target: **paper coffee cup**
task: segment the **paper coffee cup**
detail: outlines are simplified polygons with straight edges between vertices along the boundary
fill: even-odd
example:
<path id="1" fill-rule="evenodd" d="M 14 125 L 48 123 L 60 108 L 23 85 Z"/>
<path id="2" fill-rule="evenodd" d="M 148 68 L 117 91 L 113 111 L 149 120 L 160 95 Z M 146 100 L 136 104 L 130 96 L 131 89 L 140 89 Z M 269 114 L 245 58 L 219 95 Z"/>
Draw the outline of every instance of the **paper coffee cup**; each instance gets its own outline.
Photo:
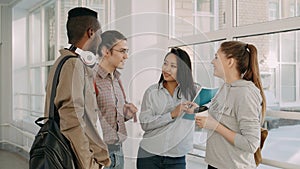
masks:
<path id="1" fill-rule="evenodd" d="M 202 116 L 207 117 L 208 115 L 208 110 L 204 111 L 194 114 L 199 117 Z"/>

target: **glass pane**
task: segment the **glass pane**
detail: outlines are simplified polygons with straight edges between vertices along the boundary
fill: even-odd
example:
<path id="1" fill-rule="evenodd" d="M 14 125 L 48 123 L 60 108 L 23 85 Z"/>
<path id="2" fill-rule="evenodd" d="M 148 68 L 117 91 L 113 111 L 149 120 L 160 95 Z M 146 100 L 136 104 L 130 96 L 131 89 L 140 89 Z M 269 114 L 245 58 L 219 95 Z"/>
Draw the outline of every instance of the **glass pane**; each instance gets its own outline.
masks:
<path id="1" fill-rule="evenodd" d="M 263 158 L 271 159 L 273 160 L 287 162 L 293 164 L 299 165 L 300 164 L 298 156 L 299 155 L 300 139 L 300 121 L 298 120 L 292 120 L 280 118 L 273 117 L 271 118 L 265 118 L 268 122 L 268 126 L 269 130 L 267 139 L 266 139 L 262 153 Z M 265 168 L 262 166 L 258 167 L 261 168 Z M 270 167 L 265 167 L 268 168 Z"/>
<path id="2" fill-rule="evenodd" d="M 32 21 L 32 25 L 31 30 L 32 28 L 31 35 L 31 39 L 30 41 L 32 45 L 31 46 L 31 53 L 33 54 L 31 58 L 30 57 L 31 63 L 37 63 L 41 62 L 41 15 L 40 11 L 37 12 L 33 13 Z"/>
<path id="3" fill-rule="evenodd" d="M 256 3 L 253 3 L 253 1 L 245 0 L 238 0 L 237 3 L 237 26 L 244 25 L 246 25 L 258 22 L 264 22 L 269 20 L 268 15 L 269 11 L 269 5 L 268 1 L 265 0 L 261 1 L 256 1 Z M 276 13 L 275 11 L 274 14 Z"/>
<path id="4" fill-rule="evenodd" d="M 55 53 L 55 48 L 56 40 L 55 42 L 56 34 L 56 26 L 55 9 L 55 4 L 53 3 L 45 8 L 45 35 L 46 53 L 46 61 L 50 61 L 55 59 L 56 51 Z"/>
<path id="5" fill-rule="evenodd" d="M 298 76 L 296 70 L 300 69 L 296 61 L 296 57 L 299 64 L 299 51 L 300 47 L 298 35 L 300 31 L 294 32 L 280 33 L 254 37 L 239 38 L 239 40 L 243 41 L 247 43 L 253 43 L 257 47 L 258 53 L 258 58 L 260 69 L 261 76 L 264 89 L 267 99 L 267 106 L 269 106 L 278 109 L 277 105 L 279 100 L 283 102 L 292 102 L 292 104 L 297 104 L 295 102 L 298 95 L 300 86 L 296 82 L 300 82 L 300 77 Z M 296 49 L 296 45 L 298 46 Z"/>
<path id="6" fill-rule="evenodd" d="M 297 52 L 296 50 L 297 56 L 297 62 L 300 63 L 300 31 L 297 31 L 296 39 L 296 43 L 298 47 L 296 48 Z"/>
<path id="7" fill-rule="evenodd" d="M 279 103 L 279 99 L 277 98 L 276 91 L 276 69 L 270 69 L 270 71 L 268 72 L 261 72 L 261 77 L 262 83 L 264 90 L 265 98 L 266 96 L 267 109 L 275 110 L 279 110 L 280 108 Z"/>
<path id="8" fill-rule="evenodd" d="M 30 109 L 31 111 L 30 116 L 35 118 L 38 117 L 43 116 L 44 106 L 44 96 L 40 96 L 32 95 L 31 98 L 31 109 Z"/>
<path id="9" fill-rule="evenodd" d="M 297 16 L 300 16 L 300 0 L 297 0 Z"/>
<path id="10" fill-rule="evenodd" d="M 279 0 L 270 0 L 269 3 L 269 13 L 268 11 L 269 15 L 269 20 L 272 21 L 270 20 L 275 20 L 279 19 Z"/>
<path id="11" fill-rule="evenodd" d="M 295 86 L 286 86 L 288 87 L 282 86 L 282 101 L 285 102 L 291 102 L 296 101 L 296 90 Z"/>
<path id="12" fill-rule="evenodd" d="M 214 21 L 215 15 L 214 17 L 215 12 L 214 8 L 215 8 L 214 0 L 197 0 L 196 6 L 195 19 L 195 28 L 201 32 L 207 32 L 215 30 L 214 26 Z"/>
<path id="13" fill-rule="evenodd" d="M 72 8 L 79 6 L 79 1 L 77 0 L 66 0 L 64 1 L 60 1 L 60 7 L 59 12 L 60 10 L 59 17 L 58 26 L 60 30 L 59 32 L 60 32 L 58 41 L 60 46 L 58 46 L 58 49 L 64 48 L 65 46 L 68 42 L 67 36 L 66 31 L 67 33 L 66 26 L 66 22 L 68 14 L 68 11 Z"/>
<path id="14" fill-rule="evenodd" d="M 105 18 L 106 14 L 105 16 L 105 4 L 104 0 L 87 0 L 87 6 L 92 9 L 98 12 L 98 20 L 99 20 L 101 25 L 103 26 L 107 24 L 106 22 L 107 22 Z"/>
<path id="15" fill-rule="evenodd" d="M 176 0 L 178 1 L 172 1 L 176 3 L 172 6 L 176 9 L 171 9 L 174 10 L 175 17 L 172 18 L 173 23 L 171 24 L 175 26 L 174 27 L 173 30 L 175 34 L 174 35 L 175 37 L 179 37 L 191 35 L 193 34 L 194 27 L 193 24 L 193 14 L 194 8 L 192 0 L 188 1 L 180 0 Z"/>
<path id="16" fill-rule="evenodd" d="M 46 85 L 49 71 L 49 67 L 48 66 L 46 67 L 41 67 L 41 84 L 40 82 L 41 86 L 41 90 L 39 94 L 44 94 L 46 91 Z"/>
<path id="17" fill-rule="evenodd" d="M 282 65 L 282 72 L 281 70 L 282 76 L 282 82 L 281 84 L 285 86 L 295 86 L 296 82 L 295 84 L 296 80 L 295 82 L 296 72 L 295 65 Z"/>
<path id="18" fill-rule="evenodd" d="M 17 93 L 28 93 L 28 83 L 30 82 L 28 74 L 28 71 L 23 69 L 18 69 L 20 70 L 16 70 L 13 77 L 14 87 L 14 92 Z"/>
<path id="19" fill-rule="evenodd" d="M 280 50 L 279 42 L 280 42 L 279 38 L 279 34 L 271 34 L 269 37 L 270 41 L 269 39 L 269 54 L 267 58 L 267 60 L 269 64 L 269 66 L 275 67 L 274 66 L 278 64 L 276 63 L 280 61 L 279 48 Z"/>
<path id="20" fill-rule="evenodd" d="M 41 73 L 41 68 L 34 68 L 30 70 L 31 86 L 30 84 L 31 90 L 30 94 L 41 94 L 45 92 L 45 88 L 43 87 L 42 86 L 42 78 L 43 80 Z"/>
<path id="21" fill-rule="evenodd" d="M 239 38 L 238 40 L 242 41 L 246 43 L 254 44 L 256 46 L 258 54 L 258 59 L 260 71 L 261 79 L 265 94 L 268 109 L 273 109 L 278 110 L 280 109 L 279 104 L 279 99 L 276 93 L 277 90 L 276 81 L 279 75 L 276 74 L 276 71 L 279 67 L 279 55 L 280 57 L 279 48 L 279 34 L 271 34 L 269 35 L 257 36 L 253 37 Z"/>
<path id="22" fill-rule="evenodd" d="M 264 22 L 292 17 L 293 17 L 297 16 L 295 2 L 295 0 L 270 0 L 256 1 L 254 4 L 253 1 L 245 0 L 238 0 L 237 3 L 237 26 L 246 25 L 255 23 Z"/>
<path id="23" fill-rule="evenodd" d="M 296 69 L 295 65 L 282 65 L 282 69 L 281 74 L 282 74 L 281 81 L 281 87 L 282 101 L 286 102 L 289 101 L 295 101 L 296 99 Z"/>
<path id="24" fill-rule="evenodd" d="M 204 87 L 215 87 L 215 79 L 213 75 L 213 67 L 211 63 L 212 60 L 216 51 L 219 46 L 219 42 L 213 42 L 215 43 L 210 43 L 200 44 L 188 46 L 180 47 L 183 49 L 187 51 L 192 61 L 192 65 L 194 81 L 200 84 Z"/>
<path id="25" fill-rule="evenodd" d="M 286 18 L 296 16 L 295 7 L 295 0 L 284 0 L 282 1 L 281 2 L 281 14 L 282 14 L 281 18 Z"/>
<path id="26" fill-rule="evenodd" d="M 30 115 L 34 117 L 37 117 L 42 115 L 44 108 L 44 101 L 45 85 L 44 74 L 45 68 L 34 68 L 30 70 L 31 82 L 31 98 L 30 96 L 31 102 L 31 109 L 30 107 L 31 112 Z"/>
<path id="27" fill-rule="evenodd" d="M 264 72 L 268 72 L 270 67 L 275 67 L 277 66 L 273 63 L 277 64 L 277 60 L 276 58 L 278 55 L 277 50 L 278 52 L 278 45 L 276 45 L 276 36 L 268 35 L 264 35 L 262 36 L 255 36 L 251 37 L 239 38 L 238 40 L 242 41 L 246 43 L 252 44 L 257 47 L 258 60 L 260 68 L 260 71 Z M 275 43 L 273 42 L 274 40 L 275 42 Z"/>
<path id="28" fill-rule="evenodd" d="M 192 35 L 199 34 L 203 32 L 209 32 L 217 30 L 222 29 L 224 19 L 225 15 L 225 9 L 226 5 L 225 0 L 195 0 L 197 1 L 189 0 L 173 0 L 174 3 L 172 7 L 171 16 L 175 16 L 171 18 L 172 26 L 172 37 L 180 37 Z"/>
<path id="29" fill-rule="evenodd" d="M 286 33 L 282 33 L 281 36 L 282 55 L 282 62 L 295 62 L 296 60 L 296 52 L 295 43 L 296 33 L 294 32 L 290 32 Z"/>
<path id="30" fill-rule="evenodd" d="M 200 12 L 204 12 L 212 14 L 214 13 L 214 1 L 206 0 L 197 0 L 197 5 L 196 3 L 197 11 Z"/>
<path id="31" fill-rule="evenodd" d="M 28 86 L 29 80 L 28 71 L 24 69 L 15 69 L 13 76 L 13 88 L 14 92 L 13 99 L 13 107 L 14 111 L 13 112 L 13 120 L 21 120 L 25 118 L 28 113 L 24 110 L 28 110 L 30 107 L 28 95 L 23 94 L 26 93 L 28 93 Z"/>
<path id="32" fill-rule="evenodd" d="M 211 43 L 194 45 L 194 70 L 194 80 L 198 83 L 205 87 L 214 87 L 215 82 L 214 84 L 215 79 L 213 75 L 213 67 L 211 63 L 212 60 L 216 52 L 218 47 L 219 47 L 217 42 L 215 43 Z"/>
<path id="33" fill-rule="evenodd" d="M 14 107 L 13 120 L 19 121 L 17 120 L 23 120 L 23 119 L 28 117 L 29 115 L 28 111 L 26 110 L 30 109 L 29 99 L 28 95 L 20 94 L 22 93 L 18 93 L 14 95 Z"/>
<path id="34" fill-rule="evenodd" d="M 204 87 L 213 87 L 214 85 L 214 79 L 215 81 L 213 74 L 213 70 L 212 66 L 210 62 L 201 62 L 199 63 L 195 63 L 196 67 L 195 72 L 196 70 L 195 77 L 195 81 L 200 84 Z"/>

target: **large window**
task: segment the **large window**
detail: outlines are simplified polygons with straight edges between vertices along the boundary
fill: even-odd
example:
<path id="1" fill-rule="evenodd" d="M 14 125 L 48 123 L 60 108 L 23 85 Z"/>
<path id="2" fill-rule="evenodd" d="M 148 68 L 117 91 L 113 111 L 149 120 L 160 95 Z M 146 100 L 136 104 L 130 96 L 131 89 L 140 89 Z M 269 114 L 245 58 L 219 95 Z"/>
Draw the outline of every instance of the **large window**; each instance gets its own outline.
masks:
<path id="1" fill-rule="evenodd" d="M 281 166 L 287 165 L 293 167 L 300 164 L 296 157 L 299 150 L 299 144 L 295 142 L 300 138 L 291 133 L 299 130 L 300 119 L 297 114 L 300 110 L 300 42 L 299 31 L 300 29 L 299 0 L 269 0 L 263 1 L 259 0 L 249 1 L 245 0 L 229 1 L 196 0 L 178 0 L 172 8 L 170 14 L 178 18 L 186 20 L 191 19 L 188 23 L 175 20 L 171 20 L 171 36 L 172 46 L 176 46 L 183 47 L 188 50 L 193 62 L 193 74 L 197 82 L 206 87 L 218 87 L 221 81 L 212 76 L 213 72 L 211 64 L 211 59 L 222 41 L 227 40 L 238 40 L 253 44 L 258 48 L 258 59 L 263 86 L 267 100 L 267 114 L 265 126 L 269 128 L 270 133 L 263 151 L 263 158 L 283 162 L 287 162 L 290 164 L 281 164 Z M 196 128 L 194 142 L 196 148 L 192 153 L 205 157 L 205 131 Z M 185 12 L 187 3 L 194 4 L 194 8 Z M 270 166 L 260 165 L 260 168 L 270 168 Z M 197 16 L 204 15 L 205 19 Z M 176 39 L 182 40 L 176 43 Z M 174 1 L 170 0 L 172 5 Z"/>
<path id="2" fill-rule="evenodd" d="M 192 45 L 182 46 L 181 48 L 187 51 L 192 60 L 192 65 L 194 81 L 204 87 L 212 88 L 218 86 L 218 85 L 220 81 L 219 79 L 214 77 L 213 74 L 213 66 L 211 62 L 219 46 L 219 44 L 223 41 L 220 41 L 216 42 L 210 42 Z"/>
<path id="3" fill-rule="evenodd" d="M 45 54 L 46 56 L 45 61 L 50 61 L 54 60 L 56 53 L 56 45 L 55 47 L 56 39 L 56 28 L 57 22 L 56 24 L 55 9 L 55 3 L 51 3 L 45 7 L 45 25 L 44 27 L 46 35 L 45 36 Z"/>
<path id="4" fill-rule="evenodd" d="M 180 38 L 190 37 L 190 34 L 185 34 L 184 31 L 196 33 L 195 39 L 180 42 L 179 46 L 201 43 L 201 45 L 196 45 L 191 48 L 193 53 L 195 70 L 198 74 L 202 75 L 203 84 L 208 85 L 212 85 L 209 82 L 212 78 L 202 73 L 208 72 L 209 68 L 206 63 L 211 63 L 206 59 L 212 52 L 213 46 L 208 43 L 221 39 L 225 39 L 229 40 L 236 39 L 252 43 L 258 46 L 260 67 L 263 80 L 266 83 L 268 90 L 272 91 L 272 96 L 275 100 L 272 103 L 278 102 L 278 107 L 292 106 L 299 107 L 300 100 L 298 95 L 300 86 L 299 81 L 299 31 L 288 30 L 288 28 L 280 28 L 283 30 L 274 30 L 279 32 L 275 34 L 271 20 L 279 20 L 289 19 L 296 16 L 298 9 L 299 1 L 292 0 L 284 1 L 276 0 L 251 2 L 243 0 L 236 2 L 237 8 L 227 8 L 223 6 L 221 1 L 216 2 L 212 0 L 185 1 L 181 1 L 175 1 L 176 6 L 173 6 L 171 13 L 180 18 L 195 17 L 194 13 L 205 13 L 212 18 L 219 18 L 214 20 L 214 23 L 222 23 L 222 18 L 217 10 L 223 9 L 225 14 L 230 10 L 235 11 L 236 17 L 231 18 L 232 25 L 228 24 L 224 27 L 224 31 L 208 27 L 200 27 L 197 22 L 188 24 L 182 23 L 187 26 L 199 28 L 200 32 L 194 32 L 192 29 L 188 30 L 183 28 L 181 32 L 182 25 L 178 24 L 177 20 L 172 20 L 171 25 L 173 26 L 171 31 L 176 33 L 170 36 L 175 39 Z M 267 28 L 270 32 L 261 26 L 266 32 L 262 33 L 259 28 L 259 22 L 264 22 L 267 21 L 271 24 Z M 194 4 L 194 12 L 189 11 L 185 12 L 187 4 Z M 248 25 L 253 24 L 247 29 L 240 29 L 238 25 Z M 205 22 L 206 26 L 210 25 L 211 22 Z M 197 74 L 195 80 L 201 79 Z M 274 26 L 281 24 L 275 21 Z M 213 37 L 210 32 L 214 33 Z M 201 66 L 196 64 L 204 64 Z M 234 21 L 237 17 L 237 22 Z M 289 76 L 284 75 L 289 74 Z"/>
<path id="5" fill-rule="evenodd" d="M 59 55 L 58 50 L 64 47 L 67 43 L 66 26 L 67 14 L 70 9 L 77 6 L 86 6 L 97 11 L 100 22 L 103 25 L 107 19 L 104 6 L 107 1 L 103 0 L 87 0 L 83 1 L 79 0 L 71 0 L 59 1 L 49 0 L 42 3 L 27 11 L 17 8 L 14 9 L 15 18 L 13 24 L 13 36 L 14 42 L 13 46 L 14 78 L 14 110 L 13 120 L 22 121 L 32 124 L 37 117 L 43 116 L 44 109 L 45 89 L 49 71 L 54 61 Z"/>
<path id="6" fill-rule="evenodd" d="M 254 0 L 250 1 L 246 0 L 238 0 L 237 3 L 237 25 L 239 26 L 251 24 L 256 23 L 282 19 L 299 16 L 300 1 L 298 0 Z"/>
<path id="7" fill-rule="evenodd" d="M 225 19 L 225 13 L 224 9 L 226 5 L 225 0 L 194 0 L 196 1 L 188 0 L 170 0 L 170 4 L 173 8 L 171 17 L 172 21 L 172 28 L 171 37 L 180 37 L 198 34 L 202 32 L 208 32 L 216 30 L 221 29 Z"/>
<path id="8" fill-rule="evenodd" d="M 300 87 L 298 82 L 300 77 L 298 75 L 299 65 L 297 59 L 296 54 L 299 53 L 299 48 L 296 48 L 297 44 L 297 35 L 300 31 L 291 31 L 289 32 L 272 34 L 268 35 L 249 37 L 243 38 L 239 38 L 239 40 L 255 44 L 259 50 L 259 59 L 261 70 L 262 78 L 264 85 L 265 92 L 267 93 L 267 98 L 275 97 L 276 102 L 280 103 L 276 109 L 285 109 L 285 107 L 298 107 L 300 100 L 299 95 L 297 95 L 298 91 Z M 275 100 L 269 100 L 269 103 L 274 103 Z"/>

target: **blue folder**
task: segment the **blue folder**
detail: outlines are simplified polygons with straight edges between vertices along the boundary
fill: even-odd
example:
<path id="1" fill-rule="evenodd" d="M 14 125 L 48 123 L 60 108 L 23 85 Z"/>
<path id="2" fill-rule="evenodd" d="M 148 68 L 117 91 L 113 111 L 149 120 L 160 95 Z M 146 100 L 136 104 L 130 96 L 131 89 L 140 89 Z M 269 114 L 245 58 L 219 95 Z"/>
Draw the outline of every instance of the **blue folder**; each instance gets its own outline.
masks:
<path id="1" fill-rule="evenodd" d="M 218 88 L 201 88 L 198 92 L 193 100 L 193 102 L 197 103 L 200 106 L 202 106 L 210 102 L 213 97 L 214 97 L 218 90 Z M 185 113 L 183 117 L 185 119 L 194 120 L 194 115 L 196 114 L 189 114 Z"/>
<path id="2" fill-rule="evenodd" d="M 211 100 L 215 95 L 218 90 L 218 88 L 201 88 L 199 93 L 196 96 L 193 102 L 197 103 L 200 106 L 202 106 L 210 102 Z"/>

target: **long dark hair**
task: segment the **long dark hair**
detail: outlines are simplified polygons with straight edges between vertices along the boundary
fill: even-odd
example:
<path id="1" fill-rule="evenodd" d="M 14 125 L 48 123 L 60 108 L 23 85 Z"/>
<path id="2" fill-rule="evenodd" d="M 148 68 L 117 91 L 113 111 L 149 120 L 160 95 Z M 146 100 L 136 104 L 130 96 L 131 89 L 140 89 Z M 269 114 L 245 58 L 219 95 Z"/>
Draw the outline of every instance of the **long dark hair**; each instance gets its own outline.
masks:
<path id="1" fill-rule="evenodd" d="M 192 72 L 191 61 L 189 56 L 186 51 L 183 50 L 179 48 L 171 48 L 171 51 L 166 54 L 165 58 L 171 53 L 176 55 L 177 63 L 177 71 L 176 80 L 179 85 L 179 89 L 177 94 L 177 98 L 181 98 L 180 95 L 181 92 L 187 100 L 191 100 L 196 95 L 196 91 L 193 78 L 192 76 Z M 161 74 L 158 84 L 160 85 L 160 83 L 165 81 L 163 75 Z"/>
<path id="2" fill-rule="evenodd" d="M 255 46 L 251 44 L 247 44 L 239 41 L 227 41 L 222 43 L 220 47 L 221 51 L 225 53 L 227 58 L 233 58 L 238 61 L 237 62 L 237 68 L 240 74 L 244 74 L 242 78 L 248 81 L 252 81 L 259 90 L 263 100 L 262 103 L 262 119 L 264 119 L 266 110 L 266 100 L 262 85 L 261 80 L 259 73 L 259 68 L 257 54 L 257 50 Z"/>

